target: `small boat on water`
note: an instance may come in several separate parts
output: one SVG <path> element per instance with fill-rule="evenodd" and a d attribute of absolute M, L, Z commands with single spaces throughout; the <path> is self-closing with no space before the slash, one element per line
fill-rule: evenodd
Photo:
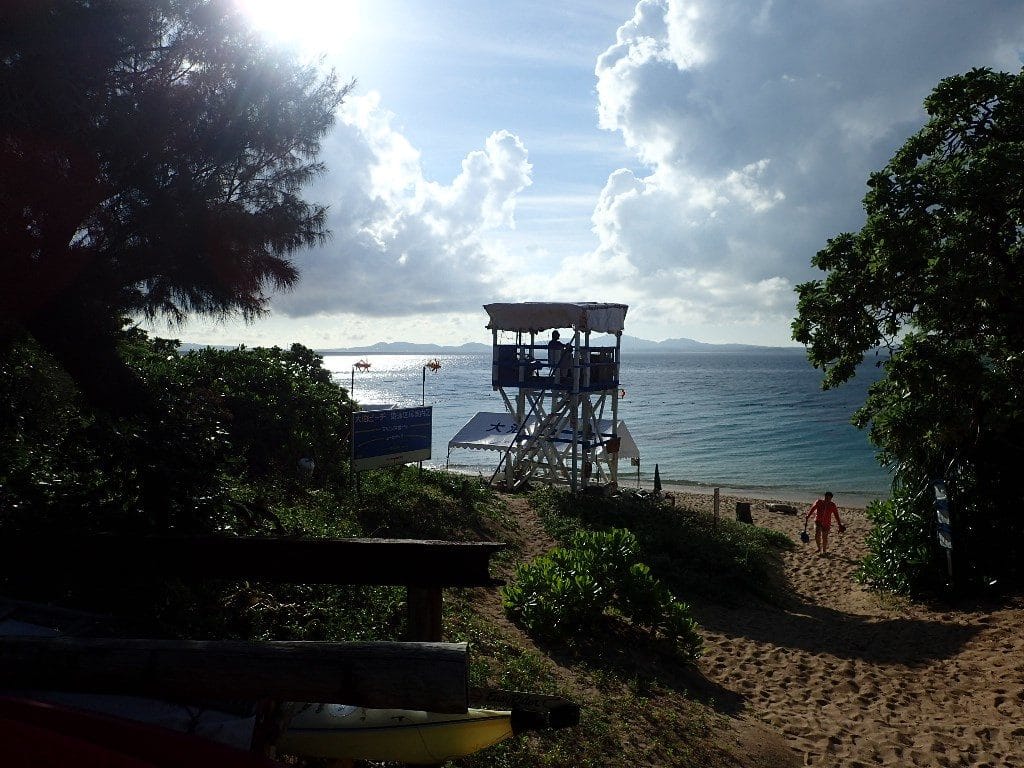
<path fill-rule="evenodd" d="M 372 364 L 364 359 L 362 359 L 355 363 L 353 367 L 362 371 L 368 370 Z"/>
<path fill-rule="evenodd" d="M 307 757 L 343 758 L 404 762 L 410 764 L 432 764 L 469 755 L 513 736 L 512 711 L 472 709 L 463 714 L 443 714 L 411 710 L 371 709 L 355 706 L 332 704 L 293 703 L 286 706 L 285 716 L 290 718 L 287 730 L 276 744 L 280 752 Z"/>

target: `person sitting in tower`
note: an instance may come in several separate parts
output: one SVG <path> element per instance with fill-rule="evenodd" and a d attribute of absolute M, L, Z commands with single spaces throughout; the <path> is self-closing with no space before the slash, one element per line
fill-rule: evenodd
<path fill-rule="evenodd" d="M 548 344 L 548 357 L 547 362 L 552 376 L 557 376 L 564 350 L 564 346 L 560 339 L 560 335 L 558 330 L 552 330 L 551 339 Z"/>

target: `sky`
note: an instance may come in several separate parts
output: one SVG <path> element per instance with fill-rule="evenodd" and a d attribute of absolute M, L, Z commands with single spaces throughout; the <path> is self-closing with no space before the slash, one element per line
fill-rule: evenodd
<path fill-rule="evenodd" d="M 485 303 L 525 301 L 594 301 L 628 303 L 625 334 L 657 341 L 683 337 L 706 342 L 789 346 L 798 283 L 824 276 L 809 263 L 831 236 L 862 227 L 865 183 L 926 120 L 922 102 L 941 78 L 981 66 L 1018 73 L 1024 52 L 1024 8 L 1019 0 L 708 0 L 582 0 L 495 2 L 484 0 L 235 0 L 269 41 L 322 59 L 344 81 L 357 81 L 321 148 L 328 171 L 307 190 L 307 197 L 329 206 L 330 241 L 292 256 L 302 276 L 292 291 L 271 296 L 269 315 L 253 323 L 194 320 L 182 327 L 150 326 L 157 334 L 207 344 L 289 345 L 295 341 L 318 350 L 396 341 L 445 344 L 490 343 Z"/>

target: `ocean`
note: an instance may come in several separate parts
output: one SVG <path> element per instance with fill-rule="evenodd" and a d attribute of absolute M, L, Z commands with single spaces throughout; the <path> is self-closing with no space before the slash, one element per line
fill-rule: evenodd
<path fill-rule="evenodd" d="M 808 365 L 803 349 L 782 349 L 751 352 L 701 352 L 662 354 L 623 353 L 619 382 L 626 393 L 618 408 L 641 452 L 640 469 L 620 462 L 620 486 L 651 488 L 656 464 L 664 485 L 703 492 L 720 486 L 724 493 L 797 501 L 813 500 L 827 489 L 833 491 L 840 505 L 862 506 L 872 499 L 889 497 L 889 472 L 878 464 L 866 433 L 850 425 L 851 414 L 863 403 L 869 384 L 882 374 L 874 365 L 863 365 L 854 381 L 826 393 L 820 389 L 821 373 Z M 423 368 L 430 357 L 415 355 L 325 356 L 324 365 L 363 404 L 393 403 L 402 406 L 429 405 L 433 407 L 433 457 L 424 465 L 444 467 L 489 477 L 499 458 L 498 452 L 455 450 L 448 456 L 448 442 L 477 411 L 505 411 L 500 395 L 491 389 L 491 355 L 437 355 L 441 368 L 435 372 Z M 353 364 L 363 359 L 372 364 L 367 371 L 353 370 Z"/>

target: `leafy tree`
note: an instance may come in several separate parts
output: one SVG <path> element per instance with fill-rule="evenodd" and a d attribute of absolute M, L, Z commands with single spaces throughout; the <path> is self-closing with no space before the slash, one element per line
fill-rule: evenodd
<path fill-rule="evenodd" d="M 92 401 L 114 411 L 138 409 L 145 392 L 114 351 L 123 315 L 181 319 L 191 313 L 254 318 L 265 311 L 268 289 L 287 288 L 298 278 L 290 254 L 325 238 L 325 209 L 301 198 L 302 187 L 320 172 L 319 144 L 349 86 L 339 87 L 334 76 L 269 50 L 244 25 L 230 0 L 12 0 L 0 7 L 0 304 L 0 346 L 28 332 L 61 362 Z"/>
<path fill-rule="evenodd" d="M 120 341 L 121 354 L 159 405 L 159 415 L 114 418 L 82 401 L 77 389 L 38 345 L 22 341 L 0 360 L 0 530 L 86 532 L 119 530 L 151 533 L 172 525 L 181 532 L 260 532 L 281 527 L 277 513 L 295 498 L 323 496 L 326 506 L 337 507 L 347 491 L 347 442 L 352 404 L 343 388 L 333 382 L 319 355 L 297 344 L 291 348 L 177 351 L 177 341 L 150 338 L 136 329 Z"/>
<path fill-rule="evenodd" d="M 883 379 L 873 386 L 854 423 L 868 427 L 881 461 L 894 466 L 894 509 L 876 511 L 876 521 L 914 518 L 925 541 L 901 542 L 902 547 L 918 547 L 935 540 L 930 481 L 945 478 L 954 508 L 954 557 L 960 573 L 974 577 L 1021 576 L 1024 489 L 1019 474 L 1024 462 L 1024 287 L 1024 76 L 977 69 L 942 80 L 924 103 L 929 117 L 925 127 L 906 141 L 883 170 L 870 175 L 864 205 L 867 216 L 861 231 L 834 236 L 812 260 L 828 277 L 798 285 L 798 315 L 793 324 L 793 338 L 807 345 L 810 362 L 825 371 L 823 386 L 832 388 L 851 378 L 867 353 L 883 344 L 891 348 Z M 878 567 L 921 560 L 875 550 L 873 568 Z M 896 540 L 891 536 L 877 536 L 876 542 Z M 923 570 L 909 578 L 919 583 Z"/>
<path fill-rule="evenodd" d="M 332 380 L 331 373 L 322 366 L 322 357 L 300 344 L 293 344 L 288 351 L 277 347 L 227 350 L 208 349 L 192 351 L 175 360 L 173 366 L 179 379 L 170 381 L 169 391 L 196 391 L 217 402 L 224 414 L 222 428 L 231 446 L 233 460 L 241 465 L 236 469 L 255 479 L 293 477 L 300 461 L 306 459 L 313 461 L 302 473 L 305 480 L 345 484 L 352 403 L 343 389 Z"/>

